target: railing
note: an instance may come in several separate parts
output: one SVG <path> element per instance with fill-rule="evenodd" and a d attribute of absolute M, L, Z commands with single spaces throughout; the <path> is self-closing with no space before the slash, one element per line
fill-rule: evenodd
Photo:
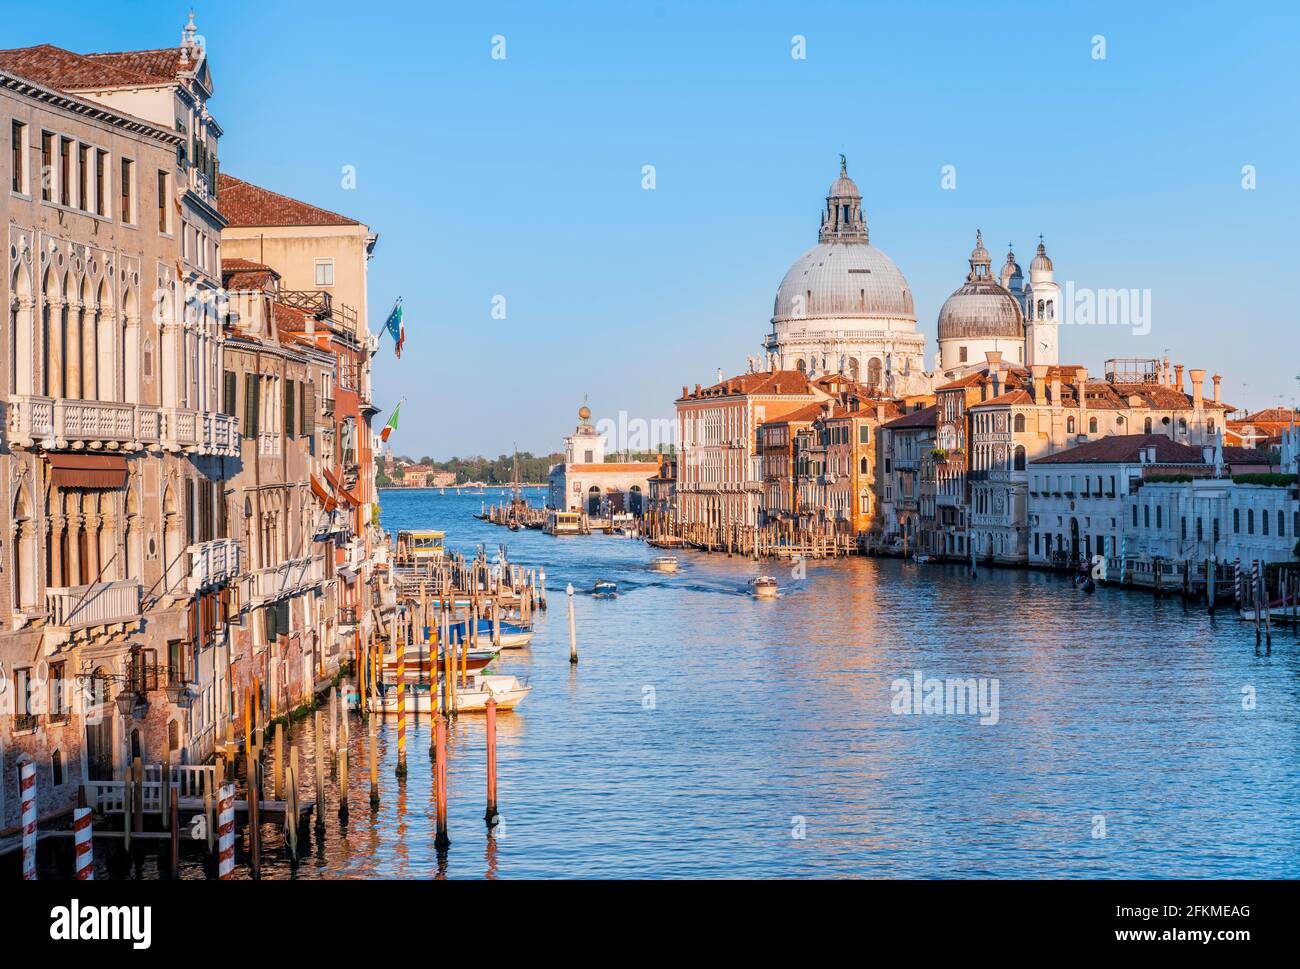
<path fill-rule="evenodd" d="M 204 412 L 202 416 L 203 436 L 202 446 L 205 453 L 234 457 L 240 455 L 239 418 L 218 412 Z"/>
<path fill-rule="evenodd" d="M 353 308 L 345 304 L 335 304 L 331 295 L 328 291 L 314 290 L 307 291 L 279 290 L 276 298 L 287 305 L 320 318 L 329 317 L 335 321 L 346 325 L 355 331 L 357 323 L 357 314 Z"/>
<path fill-rule="evenodd" d="M 48 620 L 51 625 L 78 628 L 132 621 L 139 616 L 142 585 L 138 582 L 128 580 L 73 587 L 51 587 L 46 590 L 45 598 Z"/>
<path fill-rule="evenodd" d="M 278 432 L 268 431 L 260 431 L 258 435 L 258 441 L 259 453 L 266 456 L 278 456 L 281 450 L 280 437 Z"/>
<path fill-rule="evenodd" d="M 161 441 L 161 416 L 158 408 L 136 403 L 51 398 L 29 395 L 12 395 L 8 403 L 8 431 L 11 444 L 19 447 L 88 445 L 96 449 L 106 446 L 116 450 L 131 451 Z"/>
<path fill-rule="evenodd" d="M 226 538 L 191 545 L 188 550 L 191 560 L 191 567 L 189 579 L 189 591 L 194 592 L 202 588 L 223 584 L 237 577 L 240 571 L 240 547 L 237 540 Z"/>
<path fill-rule="evenodd" d="M 317 555 L 283 562 L 279 565 L 262 569 L 248 576 L 248 594 L 246 598 L 251 602 L 260 603 L 285 597 L 319 584 L 324 578 L 324 560 Z"/>
<path fill-rule="evenodd" d="M 165 447 L 169 450 L 175 451 L 197 448 L 200 443 L 200 414 L 193 410 L 174 408 L 166 408 L 164 412 L 164 431 L 162 440 Z"/>

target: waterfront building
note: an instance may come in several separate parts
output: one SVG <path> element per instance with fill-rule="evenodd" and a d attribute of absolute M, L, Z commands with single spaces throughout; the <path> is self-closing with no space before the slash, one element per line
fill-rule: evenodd
<path fill-rule="evenodd" d="M 326 656 L 345 656 L 374 629 L 371 583 L 380 543 L 372 422 L 375 414 L 370 366 L 379 340 L 368 328 L 368 267 L 379 236 L 359 220 L 295 199 L 223 173 L 219 179 L 222 211 L 229 223 L 222 233 L 223 251 L 247 270 L 272 269 L 276 278 L 274 300 L 281 341 L 322 353 L 332 365 L 312 372 L 299 392 L 318 421 L 319 441 L 313 453 L 321 501 L 338 509 L 324 524 L 333 545 L 334 614 L 325 616 Z"/>
<path fill-rule="evenodd" d="M 877 398 L 863 398 L 842 393 L 833 401 L 824 402 L 808 428 L 797 435 L 795 463 L 800 527 L 806 531 L 858 539 L 875 529 L 878 507 L 875 497 L 878 428 L 902 412 L 899 402 Z"/>
<path fill-rule="evenodd" d="M 640 515 L 644 513 L 649 479 L 662 471 L 658 461 L 635 461 L 613 462 L 605 460 L 605 439 L 591 422 L 591 410 L 584 404 L 579 410 L 579 423 L 572 434 L 564 439 L 564 461 L 551 467 L 548 476 L 548 508 L 582 512 L 593 518 L 625 513 Z"/>
<path fill-rule="evenodd" d="M 765 422 L 756 428 L 756 446 L 762 491 L 760 499 L 760 526 L 774 526 L 786 530 L 797 528 L 804 515 L 800 502 L 797 443 L 800 435 L 811 427 L 813 421 L 823 413 L 824 401 L 817 400 L 787 414 L 779 419 Z"/>
<path fill-rule="evenodd" d="M 1115 435 L 1158 433 L 1173 441 L 1195 446 L 1213 443 L 1232 409 L 1217 399 L 1207 401 L 1202 394 L 1204 370 L 1190 370 L 1191 392 L 1185 390 L 1182 366 L 1171 368 L 1156 361 L 1109 360 L 1102 380 L 1090 379 L 1086 367 L 1033 365 L 1028 373 L 1017 367 L 1003 380 L 1000 360 L 990 353 L 985 371 L 962 380 L 1000 391 L 968 404 L 970 447 L 964 470 L 970 488 L 940 489 L 954 507 L 955 527 L 948 529 L 953 543 L 961 549 L 961 516 L 966 515 L 977 556 L 1004 563 L 1027 562 L 1031 532 L 1026 515 L 1027 462 L 1080 443 Z M 954 476 L 960 475 L 962 466 L 957 464 Z"/>
<path fill-rule="evenodd" d="M 764 343 L 769 371 L 797 370 L 809 376 L 840 373 L 888 396 L 928 391 L 931 380 L 924 367 L 924 337 L 917 331 L 912 292 L 901 271 L 885 253 L 871 244 L 861 194 L 849 175 L 842 155 L 840 173 L 827 192 L 817 243 L 790 266 L 776 293 L 770 332 Z"/>
<path fill-rule="evenodd" d="M 652 535 L 674 532 L 677 525 L 676 506 L 677 453 L 661 454 L 658 472 L 647 479 L 647 502 L 645 512 L 648 532 Z"/>
<path fill-rule="evenodd" d="M 1117 569 L 1122 554 L 1138 581 L 1151 582 L 1153 563 L 1160 560 L 1171 574 L 1180 574 L 1183 561 L 1202 567 L 1206 561 L 1289 560 L 1296 544 L 1295 481 L 1281 482 L 1266 474 L 1268 455 L 1257 450 L 1177 442 L 1162 434 L 1129 434 L 1089 441 L 1030 462 L 1028 485 L 1028 524 L 1033 536 L 1028 555 L 1030 565 L 1070 565 L 1101 554 Z"/>
<path fill-rule="evenodd" d="M 1300 411 L 1282 407 L 1274 407 L 1246 414 L 1227 422 L 1226 444 L 1247 447 L 1275 446 L 1280 444 L 1284 433 L 1300 424 Z"/>
<path fill-rule="evenodd" d="M 211 191 L 221 130 L 207 108 L 212 78 L 191 21 L 175 49 L 82 55 L 48 45 L 0 52 L 0 127 L 11 143 L 0 164 L 9 193 L 6 200 L 8 261 L 2 284 L 9 325 L 3 368 L 8 446 L 0 457 L 0 515 L 6 541 L 0 594 L 0 669 L 15 705 L 0 725 L 0 772 L 15 778 L 20 758 L 37 763 L 41 815 L 69 807 L 81 782 L 120 774 L 134 755 L 156 763 L 166 749 L 178 760 L 202 758 L 229 705 L 219 677 L 225 582 L 202 583 L 208 554 L 227 537 L 221 482 L 239 458 L 238 420 L 221 412 L 218 381 L 225 346 L 217 309 L 220 217 Z M 8 784 L 0 792 L 0 829 L 17 823 L 18 800 Z"/>
<path fill-rule="evenodd" d="M 237 615 L 232 615 L 230 681 L 237 698 L 257 685 L 259 709 L 283 713 L 309 701 L 319 683 L 337 669 L 340 651 L 333 627 L 337 624 L 334 537 L 345 529 L 346 515 L 337 508 L 326 509 L 332 498 L 319 460 L 326 422 L 315 389 L 325 385 L 335 370 L 332 355 L 299 339 L 309 321 L 299 309 L 279 300 L 281 279 L 274 269 L 239 258 L 225 259 L 224 281 L 230 306 L 224 374 L 225 410 L 241 418 L 242 464 L 225 482 L 233 503 L 235 540 L 230 541 L 243 555 Z M 313 493 L 311 478 L 327 497 L 324 503 Z"/>
<path fill-rule="evenodd" d="M 937 477 L 935 455 L 939 408 L 932 404 L 912 411 L 881 426 L 878 432 L 878 453 L 876 490 L 879 500 L 878 542 L 885 547 L 933 553 L 937 550 L 937 537 L 933 532 L 936 515 Z"/>

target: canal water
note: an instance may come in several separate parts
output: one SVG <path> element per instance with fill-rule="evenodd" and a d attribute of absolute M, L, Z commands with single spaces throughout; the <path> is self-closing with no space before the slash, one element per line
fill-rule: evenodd
<path fill-rule="evenodd" d="M 500 670 L 528 679 L 534 690 L 520 710 L 498 716 L 501 826 L 491 838 L 485 827 L 485 742 L 482 716 L 463 715 L 451 727 L 448 777 L 451 848 L 441 859 L 432 845 L 434 811 L 427 717 L 408 730 L 409 772 L 403 784 L 394 777 L 396 722 L 386 723 L 379 736 L 381 805 L 371 812 L 362 725 L 354 720 L 350 822 L 342 828 L 331 784 L 324 836 L 295 867 L 278 851 L 279 833 L 267 825 L 263 878 L 596 877 L 1294 877 L 1300 873 L 1300 647 L 1293 633 L 1276 629 L 1271 653 L 1256 649 L 1252 629 L 1222 613 L 1216 620 L 1175 600 L 1103 588 L 1090 597 L 1059 576 L 983 568 L 973 581 L 966 567 L 867 559 L 762 566 L 783 585 L 778 601 L 755 601 L 743 593 L 753 562 L 686 551 L 674 576 L 646 571 L 655 551 L 637 541 L 604 536 L 553 538 L 531 530 L 513 533 L 472 519 L 486 497 L 392 490 L 382 495 L 385 528 L 439 527 L 461 551 L 506 544 L 511 562 L 546 568 L 549 604 L 530 650 L 505 652 Z M 917 675 L 924 681 L 974 678 L 984 712 L 897 713 Z M 569 664 L 564 586 L 587 589 L 600 577 L 619 583 L 617 599 L 575 596 L 580 663 Z M 294 726 L 309 797 L 314 741 L 310 721 Z M 210 877 L 194 852 L 184 877 Z M 135 874 L 156 878 L 156 861 L 145 857 Z"/>

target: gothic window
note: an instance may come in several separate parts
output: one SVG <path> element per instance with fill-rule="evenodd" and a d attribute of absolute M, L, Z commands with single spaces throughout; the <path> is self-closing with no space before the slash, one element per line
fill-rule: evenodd
<path fill-rule="evenodd" d="M 1095 434 L 1098 430 L 1098 420 L 1094 417 L 1089 419 L 1089 433 Z"/>
<path fill-rule="evenodd" d="M 1014 456 L 1014 470 L 1021 471 L 1026 470 L 1026 451 L 1024 446 L 1019 445 L 1015 447 Z"/>

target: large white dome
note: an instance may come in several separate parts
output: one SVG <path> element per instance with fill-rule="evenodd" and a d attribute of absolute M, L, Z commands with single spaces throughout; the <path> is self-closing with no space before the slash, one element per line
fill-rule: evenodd
<path fill-rule="evenodd" d="M 906 280 L 894 262 L 880 250 L 868 243 L 819 243 L 807 251 L 790 267 L 777 291 L 772 322 L 805 319 L 893 319 L 916 323 L 913 298 Z"/>

